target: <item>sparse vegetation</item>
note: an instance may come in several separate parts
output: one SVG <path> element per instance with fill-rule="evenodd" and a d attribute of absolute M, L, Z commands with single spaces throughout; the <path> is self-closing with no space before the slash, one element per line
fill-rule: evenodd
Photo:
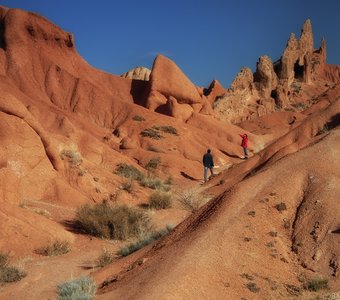
<path fill-rule="evenodd" d="M 254 293 L 258 293 L 260 290 L 259 286 L 258 288 L 255 282 L 248 282 L 246 285 L 246 286 L 250 291 Z"/>
<path fill-rule="evenodd" d="M 1 252 L 0 253 L 0 283 L 6 283 L 19 281 L 27 275 L 25 271 L 20 268 L 13 266 L 12 267 L 9 263 L 9 255 L 5 253 Z"/>
<path fill-rule="evenodd" d="M 112 239 L 124 240 L 131 237 L 138 237 L 140 236 L 149 230 L 149 218 L 146 213 L 139 209 L 124 205 L 118 206 L 111 206 L 106 202 L 93 205 L 85 205 L 79 208 L 76 213 L 76 219 L 83 231 L 89 234 L 103 238 Z"/>
<path fill-rule="evenodd" d="M 8 283 L 12 282 L 16 282 L 19 281 L 27 275 L 27 273 L 23 270 L 14 266 L 8 266 L 0 268 L 0 282 Z"/>
<path fill-rule="evenodd" d="M 319 129 L 316 135 L 316 136 L 324 134 L 328 132 L 329 132 L 330 129 L 329 128 L 328 124 L 326 124 L 320 129 Z"/>
<path fill-rule="evenodd" d="M 116 169 L 116 174 L 123 177 L 128 178 L 130 178 L 138 181 L 145 177 L 145 175 L 140 171 L 136 168 L 134 166 L 123 163 L 121 164 L 119 164 Z"/>
<path fill-rule="evenodd" d="M 316 278 L 308 281 L 304 284 L 304 288 L 307 290 L 312 291 L 318 291 L 322 289 L 328 289 L 328 279 L 324 278 Z"/>
<path fill-rule="evenodd" d="M 71 251 L 71 246 L 69 242 L 67 241 L 57 240 L 53 240 L 55 241 L 51 241 L 47 246 L 37 250 L 38 253 L 42 255 L 49 256 L 57 256 L 65 254 Z"/>
<path fill-rule="evenodd" d="M 77 151 L 68 149 L 69 150 L 63 149 L 60 155 L 62 160 L 66 159 L 64 158 L 68 159 L 68 161 L 71 167 L 75 167 L 80 165 L 82 162 L 82 158 L 81 154 Z"/>
<path fill-rule="evenodd" d="M 152 170 L 157 169 L 157 168 L 159 165 L 161 161 L 160 157 L 154 157 L 156 158 L 151 158 L 145 166 L 145 169 L 150 170 Z"/>
<path fill-rule="evenodd" d="M 134 190 L 134 184 L 132 180 L 130 179 L 129 179 L 125 181 L 121 184 L 120 189 L 123 190 L 127 191 L 128 193 L 132 193 Z"/>
<path fill-rule="evenodd" d="M 284 285 L 286 289 L 289 294 L 296 297 L 296 296 L 300 296 L 301 294 L 301 288 L 294 285 L 288 284 L 286 284 Z"/>
<path fill-rule="evenodd" d="M 286 219 L 282 220 L 284 221 L 284 227 L 285 229 L 289 229 L 291 225 L 291 224 L 290 220 Z"/>
<path fill-rule="evenodd" d="M 35 208 L 34 207 L 33 211 L 38 214 L 47 218 L 50 218 L 51 215 L 50 212 L 45 209 Z"/>
<path fill-rule="evenodd" d="M 147 137 L 158 140 L 164 137 L 159 133 L 159 131 L 157 129 L 153 128 L 149 128 L 145 129 L 139 134 L 143 137 Z"/>
<path fill-rule="evenodd" d="M 165 138 L 161 135 L 160 131 L 165 133 L 174 135 L 178 136 L 178 134 L 177 129 L 171 126 L 153 126 L 153 127 L 145 129 L 140 133 L 142 137 L 147 137 L 158 140 L 162 138 Z"/>
<path fill-rule="evenodd" d="M 172 185 L 173 181 L 173 179 L 171 175 L 165 180 L 167 181 L 163 182 L 167 185 Z"/>
<path fill-rule="evenodd" d="M 107 265 L 112 263 L 114 259 L 114 253 L 110 251 L 105 248 L 104 248 L 99 256 L 97 260 L 97 266 L 99 267 L 103 267 Z"/>
<path fill-rule="evenodd" d="M 292 83 L 291 86 L 292 91 L 296 93 L 299 93 L 301 89 L 301 84 L 299 84 L 295 82 L 296 83 Z"/>
<path fill-rule="evenodd" d="M 266 246 L 269 248 L 270 248 L 274 247 L 274 243 L 272 242 L 268 242 L 267 244 L 266 242 Z"/>
<path fill-rule="evenodd" d="M 126 178 L 137 180 L 141 186 L 159 190 L 169 191 L 171 188 L 170 184 L 165 184 L 160 178 L 149 176 L 145 176 L 144 174 L 134 167 L 130 165 L 126 164 L 120 164 L 116 169 L 116 174 L 117 174 Z M 154 167 L 157 162 L 158 161 L 155 161 L 150 164 Z"/>
<path fill-rule="evenodd" d="M 177 192 L 177 198 L 179 202 L 182 206 L 183 208 L 193 212 L 197 210 L 203 205 L 207 202 L 207 198 L 200 194 L 199 190 L 196 188 L 190 188 L 192 189 L 187 189 Z"/>
<path fill-rule="evenodd" d="M 166 235 L 170 232 L 172 231 L 173 227 L 172 225 L 167 225 L 166 228 L 159 231 L 154 232 L 143 237 L 142 237 L 135 242 L 131 243 L 128 245 L 122 248 L 117 251 L 117 255 L 124 257 L 144 247 L 157 240 Z"/>
<path fill-rule="evenodd" d="M 140 184 L 141 186 L 146 187 L 157 190 L 169 191 L 171 188 L 171 186 L 167 184 L 164 183 L 160 178 L 154 177 L 144 177 L 140 182 Z"/>
<path fill-rule="evenodd" d="M 277 237 L 277 234 L 279 234 L 275 231 L 270 231 L 268 234 L 272 237 Z"/>
<path fill-rule="evenodd" d="M 255 279 L 254 276 L 250 275 L 247 273 L 243 273 L 242 275 L 241 273 L 241 277 L 250 281 L 253 281 Z"/>
<path fill-rule="evenodd" d="M 294 103 L 290 105 L 293 106 L 296 110 L 301 111 L 307 108 L 306 104 L 301 102 L 297 102 L 299 103 Z"/>
<path fill-rule="evenodd" d="M 140 121 L 145 121 L 145 118 L 144 117 L 139 115 L 136 115 L 131 118 L 135 121 L 142 122 Z"/>
<path fill-rule="evenodd" d="M 157 210 L 162 209 L 166 209 L 171 207 L 172 203 L 171 195 L 170 193 L 158 190 L 151 194 L 151 195 L 149 199 L 149 207 Z"/>
<path fill-rule="evenodd" d="M 172 135 L 176 135 L 177 137 L 177 134 L 178 136 L 177 129 L 171 126 L 154 126 L 153 128 L 157 130 L 159 130 L 165 133 L 172 134 Z"/>
<path fill-rule="evenodd" d="M 0 268 L 6 267 L 8 265 L 9 261 L 9 254 L 1 252 L 0 253 Z"/>
<path fill-rule="evenodd" d="M 250 211 L 249 210 L 248 215 L 254 217 L 256 216 L 256 212 L 254 211 Z"/>
<path fill-rule="evenodd" d="M 280 203 L 276 205 L 275 206 L 276 209 L 280 212 L 285 211 L 283 210 L 287 210 L 287 207 L 285 203 L 283 202 Z"/>
<path fill-rule="evenodd" d="M 96 290 L 96 286 L 92 279 L 88 277 L 83 277 L 78 279 L 67 281 L 63 283 L 58 285 L 57 290 L 57 300 L 92 300 L 95 294 Z"/>
<path fill-rule="evenodd" d="M 78 176 L 84 176 L 86 174 L 86 170 L 82 169 L 80 171 L 79 169 Z"/>

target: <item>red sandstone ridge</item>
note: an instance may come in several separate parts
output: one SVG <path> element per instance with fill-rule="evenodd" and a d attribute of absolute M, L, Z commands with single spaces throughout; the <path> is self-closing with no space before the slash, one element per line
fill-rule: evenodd
<path fill-rule="evenodd" d="M 0 69 L 1 81 L 0 112 L 1 116 L 0 179 L 2 190 L 1 202 L 8 203 L 0 209 L 14 224 L 3 230 L 0 236 L 1 246 L 17 255 L 31 253 L 33 248 L 53 236 L 70 236 L 62 226 L 45 226 L 35 237 L 30 247 L 12 249 L 25 234 L 25 230 L 18 232 L 14 228 L 21 222 L 17 206 L 22 204 L 67 207 L 72 211 L 81 204 L 109 199 L 122 184 L 123 179 L 114 173 L 119 163 L 131 164 L 147 173 L 145 166 L 150 159 L 157 157 L 162 161 L 162 177 L 172 176 L 174 180 L 195 181 L 201 180 L 201 157 L 208 147 L 214 151 L 217 165 L 234 161 L 242 154 L 238 134 L 242 130 L 234 125 L 227 126 L 210 118 L 204 121 L 206 125 L 202 127 L 202 117 L 208 117 L 211 107 L 198 90 L 173 62 L 164 57 L 158 57 L 154 64 L 151 82 L 125 78 L 105 73 L 92 67 L 81 58 L 77 52 L 72 34 L 66 32 L 39 15 L 20 10 L 0 7 Z M 165 116 L 143 106 L 154 92 L 166 98 L 167 114 L 174 117 Z M 250 133 L 254 151 L 261 149 L 273 137 L 263 136 L 255 139 Z M 145 201 L 152 191 L 142 187 L 140 201 Z M 153 129 L 161 138 L 155 139 L 142 133 Z M 33 225 L 28 221 L 24 225 L 31 234 L 27 238 L 33 238 Z M 17 232 L 17 238 L 7 243 L 7 237 Z M 163 76 L 169 76 L 169 82 L 174 82 L 169 89 Z M 176 130 L 176 134 L 165 133 L 162 128 Z M 122 201 L 129 202 L 130 195 L 122 195 Z M 190 119 L 190 124 L 182 124 Z M 98 182 L 92 178 L 102 178 Z M 35 213 L 31 220 L 36 220 Z"/>
<path fill-rule="evenodd" d="M 260 57 L 255 74 L 248 68 L 243 68 L 228 90 L 215 79 L 207 89 L 195 86 L 173 61 L 163 56 L 157 56 L 147 81 L 147 69 L 135 69 L 122 77 L 97 70 L 84 61 L 76 51 L 76 38 L 37 14 L 0 7 L 0 196 L 0 253 L 8 253 L 13 261 L 25 267 L 28 275 L 17 283 L 0 285 L 0 299 L 56 299 L 56 286 L 65 281 L 83 276 L 92 276 L 99 290 L 94 299 L 182 299 L 270 298 L 277 299 L 294 296 L 298 299 L 310 299 L 314 294 L 304 290 L 300 279 L 306 281 L 319 275 L 328 279 L 331 291 L 337 291 L 339 284 L 339 211 L 338 206 L 339 156 L 339 67 L 326 65 L 326 45 L 324 40 L 320 49 L 314 50 L 310 24 L 306 23 L 301 39 L 291 38 L 282 59 L 273 63 L 269 57 Z M 125 258 L 117 258 L 105 268 L 97 268 L 99 256 L 105 248 L 113 253 L 134 240 L 113 242 L 84 234 L 75 221 L 76 209 L 83 205 L 104 202 L 114 205 L 127 204 L 148 214 L 153 229 L 162 229 L 168 224 L 176 225 L 174 231 L 165 238 Z M 160 210 L 150 210 L 148 201 L 158 184 L 168 180 L 173 207 Z M 44 257 L 37 250 L 55 239 L 70 242 L 71 251 L 63 256 Z M 204 185 L 202 182 L 202 155 L 209 148 L 213 151 L 216 175 Z M 193 213 L 183 208 L 177 197 L 190 190 L 195 190 L 194 199 L 210 202 Z M 117 166 L 125 164 L 142 172 L 146 179 L 144 183 L 117 175 Z M 245 132 L 249 135 L 250 158 L 242 161 L 243 151 L 239 134 Z"/>

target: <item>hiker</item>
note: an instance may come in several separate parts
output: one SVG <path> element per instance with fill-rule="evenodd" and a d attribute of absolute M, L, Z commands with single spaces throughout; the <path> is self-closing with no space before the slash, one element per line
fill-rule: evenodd
<path fill-rule="evenodd" d="M 210 171 L 212 177 L 213 175 L 213 168 L 214 166 L 212 154 L 210 148 L 209 150 L 208 148 L 207 153 L 205 153 L 203 157 L 204 173 L 204 182 L 207 182 L 208 168 Z"/>
<path fill-rule="evenodd" d="M 242 139 L 241 145 L 244 151 L 244 153 L 245 157 L 242 159 L 248 159 L 248 138 L 246 133 L 245 132 L 242 136 L 240 133 L 240 136 Z"/>

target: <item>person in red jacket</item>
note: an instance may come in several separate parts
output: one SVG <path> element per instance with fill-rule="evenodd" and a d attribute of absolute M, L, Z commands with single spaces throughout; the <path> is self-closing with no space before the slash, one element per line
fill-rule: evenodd
<path fill-rule="evenodd" d="M 244 153 L 245 157 L 242 159 L 248 159 L 248 153 L 249 155 L 248 148 L 248 138 L 246 133 L 245 132 L 242 136 L 240 133 L 240 136 L 242 139 L 241 145 L 244 151 Z"/>

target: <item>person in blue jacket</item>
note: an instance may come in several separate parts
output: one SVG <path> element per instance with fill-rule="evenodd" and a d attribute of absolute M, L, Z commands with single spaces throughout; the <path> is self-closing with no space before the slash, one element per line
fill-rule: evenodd
<path fill-rule="evenodd" d="M 207 182 L 208 178 L 207 179 L 208 168 L 210 171 L 212 177 L 214 175 L 213 170 L 214 165 L 213 158 L 210 148 L 209 150 L 208 148 L 207 153 L 205 153 L 203 157 L 204 173 L 204 182 Z"/>

